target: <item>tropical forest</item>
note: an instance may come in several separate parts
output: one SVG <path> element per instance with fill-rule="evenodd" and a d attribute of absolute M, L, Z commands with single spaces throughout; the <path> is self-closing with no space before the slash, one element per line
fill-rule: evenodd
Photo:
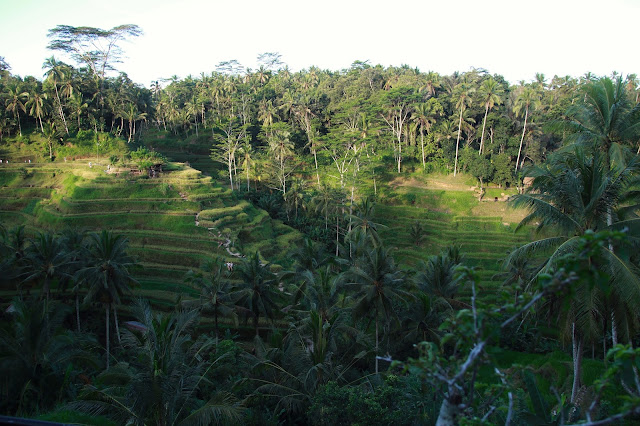
<path fill-rule="evenodd" d="M 345 70 L 290 69 L 277 51 L 259 54 L 255 70 L 229 59 L 207 73 L 152 81 L 148 87 L 131 80 L 119 66 L 126 45 L 142 33 L 135 24 L 106 29 L 59 25 L 48 31 L 49 58 L 42 58 L 42 74 L 21 76 L 0 56 L 0 421 L 106 425 L 570 425 L 632 425 L 640 420 L 640 80 L 633 74 L 554 76 L 532 73 L 532 80 L 513 82 L 479 67 L 446 75 L 404 66 L 381 66 L 357 59 Z"/>

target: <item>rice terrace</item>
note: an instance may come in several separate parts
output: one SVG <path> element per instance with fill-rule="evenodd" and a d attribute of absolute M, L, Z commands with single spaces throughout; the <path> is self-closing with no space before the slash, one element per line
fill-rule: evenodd
<path fill-rule="evenodd" d="M 313 67 L 293 72 L 277 52 L 259 54 L 254 70 L 226 60 L 209 72 L 155 81 L 147 88 L 118 71 L 126 40 L 134 43 L 144 33 L 136 24 L 106 29 L 58 25 L 48 30 L 49 58 L 44 58 L 43 77 L 15 75 L 5 57 L 0 64 L 0 423 L 42 421 L 60 424 L 451 425 L 463 424 L 568 425 L 636 424 L 640 419 L 640 316 L 640 218 L 640 83 L 636 75 L 544 76 L 514 84 L 481 68 L 449 74 L 356 61 L 347 68 L 334 71 Z"/>

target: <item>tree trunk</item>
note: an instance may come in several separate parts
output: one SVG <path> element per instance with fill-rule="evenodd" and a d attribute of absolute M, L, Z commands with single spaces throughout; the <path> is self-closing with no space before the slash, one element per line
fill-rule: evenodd
<path fill-rule="evenodd" d="M 58 106 L 59 114 L 62 120 L 65 127 L 66 135 L 67 133 L 68 136 L 69 132 L 65 117 L 58 91 L 56 82 L 54 84 L 55 91 L 58 104 Z"/>
<path fill-rule="evenodd" d="M 378 375 L 379 371 L 379 361 L 378 357 L 379 343 L 379 331 L 378 316 L 378 312 L 376 307 L 375 316 L 376 314 L 375 323 L 375 336 L 376 340 L 375 353 L 375 374 Z"/>
<path fill-rule="evenodd" d="M 459 149 L 459 143 L 461 132 L 461 126 L 463 110 L 462 106 L 460 112 L 459 125 L 458 134 L 457 136 L 456 149 L 454 167 L 454 177 L 456 176 L 457 172 L 458 153 Z"/>
<path fill-rule="evenodd" d="M 615 312 L 613 309 L 611 312 L 611 326 L 612 342 L 612 346 L 614 346 L 618 344 L 618 337 L 616 321 L 615 316 Z"/>
<path fill-rule="evenodd" d="M 112 304 L 114 314 L 114 318 L 116 333 L 119 345 L 120 343 L 121 345 L 121 339 L 119 329 L 118 319 L 116 305 L 114 304 Z"/>
<path fill-rule="evenodd" d="M 582 361 L 583 343 L 582 338 L 577 334 L 575 321 L 572 325 L 573 366 L 573 371 L 574 375 L 572 389 L 571 398 L 570 402 L 575 403 L 581 384 L 580 375 L 581 377 L 581 367 Z"/>
<path fill-rule="evenodd" d="M 109 306 L 108 303 L 105 307 L 106 319 L 106 368 L 108 371 L 109 367 L 110 356 L 109 335 L 109 329 L 110 315 Z"/>
<path fill-rule="evenodd" d="M 449 401 L 450 395 L 444 398 L 441 406 L 436 424 L 436 426 L 454 426 L 458 425 L 458 421 L 459 409 L 457 405 Z"/>
<path fill-rule="evenodd" d="M 402 146 L 401 137 L 401 133 L 398 133 L 398 165 L 397 163 L 398 169 L 398 173 L 401 173 L 401 167 L 402 155 L 401 144 Z"/>
<path fill-rule="evenodd" d="M 214 312 L 215 331 L 216 341 L 216 345 L 218 342 L 219 335 L 218 318 L 218 309 L 215 309 Z"/>
<path fill-rule="evenodd" d="M 339 219 L 337 213 L 336 215 L 336 249 L 335 253 L 336 257 L 338 256 L 339 252 Z"/>
<path fill-rule="evenodd" d="M 19 128 L 19 133 L 20 137 L 22 137 L 21 126 L 19 112 L 16 112 L 16 116 Z"/>
<path fill-rule="evenodd" d="M 319 176 L 317 158 L 317 153 L 315 147 L 313 149 L 314 160 L 316 172 L 317 180 L 317 184 L 320 185 L 320 181 Z"/>
<path fill-rule="evenodd" d="M 230 186 L 232 193 L 234 189 L 233 180 L 232 160 L 231 152 L 230 153 L 229 151 L 227 160 L 228 164 L 228 169 L 230 182 Z"/>
<path fill-rule="evenodd" d="M 421 144 L 422 156 L 423 170 L 426 170 L 426 162 L 424 150 L 424 130 L 421 125 L 421 132 L 420 130 L 421 138 Z"/>
<path fill-rule="evenodd" d="M 523 143 L 524 138 L 525 134 L 527 121 L 528 115 L 528 108 L 526 108 L 525 113 L 525 119 L 520 144 L 518 155 L 516 163 L 515 171 L 516 173 L 518 169 L 518 165 L 520 160 Z"/>
<path fill-rule="evenodd" d="M 81 330 L 80 324 L 79 305 L 79 296 L 80 295 L 76 294 L 76 301 L 75 299 L 76 305 L 76 313 L 77 327 L 77 331 L 80 332 Z"/>
<path fill-rule="evenodd" d="M 257 314 L 255 317 L 254 315 L 254 328 L 256 337 L 260 336 L 259 335 L 258 329 L 259 317 Z"/>
<path fill-rule="evenodd" d="M 484 136 L 485 130 L 486 121 L 488 113 L 489 105 L 488 103 L 487 103 L 484 117 L 482 131 L 480 144 L 479 151 L 479 155 L 482 155 L 483 147 Z"/>

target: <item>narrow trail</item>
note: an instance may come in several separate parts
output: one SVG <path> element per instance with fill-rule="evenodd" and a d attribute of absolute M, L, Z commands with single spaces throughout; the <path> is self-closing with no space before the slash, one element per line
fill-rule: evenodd
<path fill-rule="evenodd" d="M 219 230 L 216 238 L 220 239 L 220 238 L 224 239 L 222 241 L 218 241 L 220 247 L 224 247 L 229 255 L 238 258 L 245 258 L 245 256 L 240 253 L 235 253 L 231 251 L 230 246 L 232 241 L 228 238 L 224 237 Z M 198 227 L 200 226 L 199 218 L 200 212 L 195 215 L 195 226 Z M 216 228 L 206 228 L 212 233 L 216 231 Z"/>

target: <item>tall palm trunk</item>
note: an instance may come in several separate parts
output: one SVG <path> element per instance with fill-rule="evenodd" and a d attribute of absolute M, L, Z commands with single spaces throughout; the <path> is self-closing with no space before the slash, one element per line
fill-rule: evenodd
<path fill-rule="evenodd" d="M 582 359 L 583 345 L 583 340 L 576 330 L 576 326 L 575 321 L 572 325 L 573 367 L 573 371 L 574 375 L 572 388 L 571 399 L 571 404 L 576 402 L 577 395 L 581 385 L 581 379 L 580 381 Z"/>
<path fill-rule="evenodd" d="M 459 149 L 459 144 L 461 132 L 461 126 L 463 110 L 463 106 L 461 106 L 460 113 L 459 122 L 459 126 L 456 145 L 455 161 L 454 166 L 454 177 L 456 176 L 457 172 L 458 153 Z"/>
<path fill-rule="evenodd" d="M 82 331 L 81 330 L 80 324 L 79 305 L 79 296 L 80 295 L 76 294 L 76 301 L 75 299 L 76 311 L 77 329 L 78 332 Z"/>
<path fill-rule="evenodd" d="M 487 116 L 488 114 L 489 105 L 487 102 L 485 112 L 483 123 L 481 138 L 479 150 L 479 155 L 482 155 L 485 130 Z"/>
<path fill-rule="evenodd" d="M 16 110 L 14 114 L 15 114 L 17 123 L 18 123 L 19 129 L 19 136 L 22 137 L 21 126 L 20 120 L 19 111 Z"/>
<path fill-rule="evenodd" d="M 58 105 L 58 112 L 62 120 L 65 127 L 66 134 L 68 135 L 69 133 L 68 127 L 66 121 L 66 120 L 62 106 L 57 87 L 57 83 L 54 83 L 55 92 L 56 94 L 56 98 Z"/>
<path fill-rule="evenodd" d="M 422 156 L 423 170 L 426 170 L 426 162 L 424 148 L 424 129 L 421 125 L 420 136 L 421 134 L 421 146 Z"/>
<path fill-rule="evenodd" d="M 233 176 L 233 164 L 231 151 L 229 151 L 227 160 L 228 166 L 228 170 L 230 182 L 230 186 L 232 193 L 234 189 Z"/>
<path fill-rule="evenodd" d="M 378 311 L 376 307 L 375 314 L 376 315 L 375 322 L 375 335 L 376 339 L 375 352 L 375 374 L 378 375 L 379 371 L 379 361 L 378 357 L 379 345 L 379 330 L 378 315 Z"/>
<path fill-rule="evenodd" d="M 114 314 L 114 318 L 116 333 L 119 345 L 120 343 L 121 345 L 121 339 L 119 329 L 117 312 L 116 305 L 114 304 L 112 304 L 112 306 Z"/>
<path fill-rule="evenodd" d="M 258 337 L 259 335 L 258 327 L 259 321 L 259 315 L 255 315 L 253 320 L 254 324 L 254 326 L 255 336 Z"/>
<path fill-rule="evenodd" d="M 612 346 L 616 346 L 618 342 L 617 323 L 616 325 L 615 309 L 612 308 L 611 313 L 611 324 Z M 613 224 L 612 211 L 610 205 L 607 210 L 607 224 L 609 227 Z M 614 250 L 613 244 L 610 241 L 609 245 L 609 249 L 613 254 Z M 613 304 L 610 305 L 613 306 Z"/>
<path fill-rule="evenodd" d="M 520 144 L 515 170 L 517 172 L 520 160 L 522 150 L 523 142 L 525 134 L 527 121 L 528 115 L 528 106 L 525 111 L 525 119 Z"/>
<path fill-rule="evenodd" d="M 110 335 L 109 331 L 110 313 L 109 309 L 110 307 L 108 303 L 105 307 L 106 323 L 106 367 L 107 371 L 109 369 L 110 353 L 109 339 Z"/>
<path fill-rule="evenodd" d="M 398 142 L 398 154 L 397 163 L 398 173 L 401 173 L 402 152 L 402 147 L 401 134 L 402 133 L 398 132 L 398 138 L 397 136 Z"/>

